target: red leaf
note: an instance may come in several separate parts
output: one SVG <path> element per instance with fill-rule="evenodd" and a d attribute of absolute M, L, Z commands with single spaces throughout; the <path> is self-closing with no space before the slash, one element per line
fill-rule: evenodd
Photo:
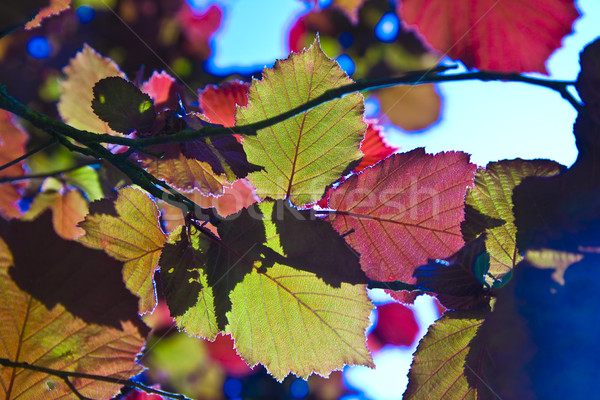
<path fill-rule="evenodd" d="M 560 46 L 563 37 L 572 32 L 572 24 L 579 15 L 573 0 L 539 0 L 535 1 L 509 0 L 457 0 L 450 2 L 446 0 L 402 0 L 399 5 L 399 14 L 409 26 L 414 26 L 431 46 L 452 58 L 460 60 L 469 68 L 486 69 L 502 71 L 533 72 L 547 73 L 545 66 L 546 59 Z"/>
<path fill-rule="evenodd" d="M 189 49 L 204 58 L 208 58 L 211 52 L 210 46 L 208 42 L 211 37 L 221 25 L 222 13 L 221 9 L 217 5 L 212 5 L 204 12 L 198 12 L 192 9 L 186 1 L 178 12 L 177 19 L 182 30 L 183 34 L 186 38 L 188 43 Z"/>
<path fill-rule="evenodd" d="M 422 148 L 406 153 L 396 154 L 357 175 L 352 176 L 332 192 L 329 202 L 330 207 L 338 211 L 328 218 L 340 234 L 352 232 L 345 237 L 346 241 L 361 254 L 361 266 L 371 280 L 392 281 L 399 280 L 409 283 L 416 283 L 413 273 L 415 268 L 426 263 L 428 259 L 448 257 L 463 246 L 460 223 L 464 218 L 464 197 L 468 186 L 472 184 L 476 165 L 469 163 L 469 155 L 461 152 L 447 152 L 434 155 L 426 154 Z"/>
<path fill-rule="evenodd" d="M 369 338 L 371 344 L 372 337 L 377 339 L 377 343 L 383 346 L 387 344 L 395 346 L 412 346 L 419 331 L 419 327 L 415 318 L 413 311 L 409 308 L 399 303 L 389 303 L 377 307 L 378 314 L 377 323 Z"/>
<path fill-rule="evenodd" d="M 14 123 L 14 118 L 12 114 L 0 109 L 0 165 L 10 162 L 19 156 L 25 153 L 25 145 L 27 141 L 27 134 Z M 4 217 L 11 218 L 19 217 L 21 214 L 16 203 L 21 199 L 20 191 L 24 185 L 22 182 L 0 184 L 0 215 Z M 11 177 L 22 176 L 24 172 L 21 164 L 17 164 L 0 171 L 0 177 L 10 176 Z"/>
<path fill-rule="evenodd" d="M 218 334 L 213 342 L 207 341 L 205 342 L 210 357 L 221 365 L 229 375 L 237 377 L 244 377 L 254 372 L 237 353 L 234 347 L 234 343 L 230 335 Z"/>
<path fill-rule="evenodd" d="M 149 394 L 145 392 L 139 391 L 135 389 L 131 391 L 125 396 L 120 399 L 125 400 L 164 400 L 165 398 L 159 395 L 153 394 Z"/>
<path fill-rule="evenodd" d="M 180 98 L 184 99 L 184 91 L 182 87 L 176 83 L 175 77 L 174 78 L 164 71 L 160 72 L 154 71 L 152 75 L 147 81 L 143 83 L 142 91 L 147 94 L 153 99 L 156 110 L 159 112 L 165 109 L 177 109 L 179 105 L 178 100 L 179 102 L 178 93 Z"/>
<path fill-rule="evenodd" d="M 218 86 L 214 85 L 209 85 L 199 92 L 199 102 L 204 115 L 213 123 L 222 125 L 228 127 L 233 127 L 235 124 L 236 105 L 244 107 L 248 104 L 248 89 L 251 84 L 241 81 L 230 81 L 222 84 Z"/>
<path fill-rule="evenodd" d="M 380 126 L 376 125 L 375 121 L 367 121 L 368 125 L 366 130 L 365 137 L 361 143 L 360 148 L 364 155 L 364 156 L 360 164 L 355 168 L 354 172 L 360 172 L 365 168 L 373 165 L 389 156 L 399 149 L 398 147 L 391 146 L 384 141 L 383 134 Z"/>

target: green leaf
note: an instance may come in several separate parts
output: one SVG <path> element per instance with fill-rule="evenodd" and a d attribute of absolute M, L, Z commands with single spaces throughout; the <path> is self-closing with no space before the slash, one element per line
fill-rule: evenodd
<path fill-rule="evenodd" d="M 489 284 L 510 272 L 522 258 L 516 246 L 515 239 L 517 229 L 514 222 L 512 195 L 514 188 L 527 176 L 549 176 L 557 174 L 563 166 L 555 162 L 547 160 L 529 160 L 516 159 L 489 163 L 485 169 L 481 168 L 477 172 L 474 187 L 468 191 L 466 198 L 466 204 L 487 218 L 496 221 L 504 221 L 500 226 L 497 222 L 494 227 L 489 227 L 485 230 L 487 237 L 485 245 L 490 257 L 490 266 L 488 272 Z"/>
<path fill-rule="evenodd" d="M 477 399 L 476 389 L 470 386 L 466 378 L 464 365 L 469 349 L 469 343 L 476 334 L 479 327 L 483 322 L 487 311 L 470 312 L 462 311 L 452 311 L 446 313 L 443 317 L 430 327 L 427 333 L 420 342 L 414 356 L 410 371 L 408 375 L 409 383 L 403 398 L 407 400 L 460 399 Z"/>
<path fill-rule="evenodd" d="M 343 282 L 339 288 L 332 287 L 312 273 L 276 263 L 264 272 L 254 269 L 231 293 L 232 309 L 227 315 L 229 323 L 225 331 L 232 334 L 237 351 L 249 365 L 262 364 L 280 382 L 289 372 L 304 378 L 314 373 L 327 377 L 332 370 L 340 369 L 345 365 L 359 365 L 374 366 L 365 343 L 365 331 L 372 305 L 366 294 L 365 285 L 351 285 Z M 260 206 L 264 219 L 268 247 L 278 253 L 283 253 L 275 224 L 270 220 L 275 203 L 263 202 Z"/>
<path fill-rule="evenodd" d="M 259 131 L 256 137 L 244 137 L 243 144 L 250 163 L 264 166 L 265 170 L 249 174 L 248 178 L 261 198 L 288 199 L 295 205 L 302 205 L 317 201 L 323 197 L 326 186 L 338 180 L 351 163 L 362 157 L 359 147 L 366 129 L 363 119 L 364 108 L 362 94 L 354 93 L 318 106 L 300 115 Z M 310 48 L 281 61 L 277 61 L 274 67 L 263 72 L 263 80 L 253 81 L 248 94 L 248 107 L 238 108 L 236 119 L 238 125 L 244 125 L 273 117 L 307 102 L 328 91 L 352 82 L 336 63 L 324 55 L 317 40 Z"/>
<path fill-rule="evenodd" d="M 68 185 L 76 186 L 84 192 L 90 202 L 102 199 L 104 196 L 102 188 L 99 179 L 98 174 L 95 169 L 89 166 L 86 166 L 64 173 L 64 177 Z"/>
<path fill-rule="evenodd" d="M 108 124 L 110 128 L 122 133 L 127 134 L 134 130 L 139 133 L 143 133 L 147 132 L 151 129 L 156 117 L 156 112 L 152 98 L 148 95 L 142 92 L 132 83 L 120 77 L 115 76 L 102 79 L 96 83 L 93 89 L 94 97 L 92 101 L 92 108 L 95 114 Z"/>
<path fill-rule="evenodd" d="M 180 227 L 172 232 L 167 243 L 164 247 L 159 262 L 164 293 L 171 317 L 175 320 L 177 326 L 185 330 L 189 335 L 214 340 L 215 336 L 222 330 L 218 328 L 215 311 L 213 289 L 208 286 L 206 274 L 202 268 L 206 262 L 206 253 L 210 244 L 195 227 L 191 227 L 189 231 L 184 227 Z"/>
<path fill-rule="evenodd" d="M 155 204 L 146 193 L 133 187 L 126 187 L 118 191 L 118 196 L 116 200 L 101 200 L 90 205 L 90 212 L 83 222 L 78 225 L 86 231 L 86 235 L 78 238 L 79 242 L 89 247 L 103 250 L 109 255 L 118 260 L 125 262 L 123 269 L 123 279 L 128 289 L 139 297 L 139 306 L 141 314 L 152 311 L 157 303 L 153 278 L 166 238 L 160 227 L 158 210 Z"/>
<path fill-rule="evenodd" d="M 334 243 L 341 238 L 326 222 L 307 219 L 307 211 L 294 217 L 301 217 L 302 221 L 290 222 L 290 206 L 284 207 L 284 201 L 268 201 L 253 205 L 221 221 L 218 226 L 219 238 L 203 227 L 191 228 L 188 237 L 184 229 L 173 246 L 167 245 L 161 258 L 161 269 L 168 305 L 179 327 L 189 334 L 210 338 L 222 330 L 233 335 L 238 353 L 250 364 L 262 363 L 274 377 L 281 381 L 289 372 L 306 378 L 313 373 L 325 375 L 348 364 L 373 365 L 365 344 L 365 331 L 372 306 L 366 294 L 365 285 L 352 285 L 341 280 L 357 275 L 343 270 L 354 267 L 360 272 L 357 255 L 345 245 L 343 250 Z M 317 224 L 318 237 L 322 242 L 320 251 L 328 247 L 340 255 L 342 276 L 332 279 L 326 272 L 317 270 L 320 264 L 307 255 L 306 242 L 283 245 L 289 235 L 288 228 L 281 228 L 289 222 L 293 228 L 304 222 L 309 226 Z M 293 256 L 288 257 L 283 249 L 288 249 Z M 344 251 L 354 256 L 353 261 Z"/>

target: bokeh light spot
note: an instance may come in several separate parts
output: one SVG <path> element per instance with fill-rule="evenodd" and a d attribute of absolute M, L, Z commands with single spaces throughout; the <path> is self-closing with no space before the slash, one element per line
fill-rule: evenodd
<path fill-rule="evenodd" d="M 76 11 L 77 16 L 79 19 L 80 23 L 85 24 L 89 23 L 90 22 L 94 19 L 95 15 L 95 9 L 89 6 L 83 5 L 79 7 L 78 7 Z"/>
<path fill-rule="evenodd" d="M 237 397 L 241 394 L 242 388 L 242 384 L 240 380 L 236 378 L 231 377 L 226 380 L 223 387 L 223 391 L 225 395 L 231 398 L 236 397 Z"/>
<path fill-rule="evenodd" d="M 47 38 L 39 36 L 33 36 L 27 44 L 27 50 L 30 56 L 37 59 L 44 59 L 49 57 L 51 53 L 52 49 L 51 45 Z"/>
<path fill-rule="evenodd" d="M 308 383 L 304 380 L 299 378 L 292 382 L 291 386 L 290 387 L 290 392 L 293 398 L 297 399 L 301 399 L 306 397 L 309 393 L 309 387 Z"/>
<path fill-rule="evenodd" d="M 390 42 L 394 41 L 397 37 L 399 32 L 400 22 L 398 17 L 394 12 L 389 12 L 383 15 L 375 27 L 375 34 L 377 38 L 381 41 L 386 42 Z"/>

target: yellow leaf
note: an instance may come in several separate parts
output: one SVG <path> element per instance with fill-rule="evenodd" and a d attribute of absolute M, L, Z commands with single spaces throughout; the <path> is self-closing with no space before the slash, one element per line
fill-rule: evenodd
<path fill-rule="evenodd" d="M 99 133 L 106 133 L 117 135 L 122 135 L 110 129 L 107 124 L 98 117 L 93 111 L 91 105 L 93 98 L 93 86 L 100 80 L 107 77 L 116 76 L 125 77 L 125 75 L 111 59 L 104 57 L 85 43 L 84 46 L 63 70 L 67 78 L 60 84 L 61 96 L 57 106 L 60 115 L 64 122 L 78 129 Z"/>
<path fill-rule="evenodd" d="M 80 225 L 85 230 L 86 234 L 77 240 L 83 244 L 94 249 L 102 249 L 109 255 L 118 260 L 125 262 L 123 269 L 123 279 L 127 288 L 133 293 L 139 297 L 139 310 L 141 314 L 152 311 L 156 304 L 156 297 L 153 276 L 158 266 L 158 262 L 166 237 L 162 231 L 158 220 L 159 212 L 154 202 L 142 191 L 132 187 L 127 187 L 119 190 L 117 199 L 113 201 L 103 200 L 90 204 L 90 213 Z"/>

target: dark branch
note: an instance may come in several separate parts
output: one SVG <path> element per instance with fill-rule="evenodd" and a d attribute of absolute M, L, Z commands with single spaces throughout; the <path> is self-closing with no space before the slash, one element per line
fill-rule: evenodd
<path fill-rule="evenodd" d="M 52 146 L 58 143 L 59 142 L 55 139 L 52 140 L 36 148 L 9 162 L 1 166 L 0 167 L 0 171 L 5 169 L 22 161 L 31 156 Z"/>
<path fill-rule="evenodd" d="M 23 362 L 15 362 L 4 358 L 0 358 L 0 365 L 13 368 L 21 368 L 48 374 L 58 377 L 65 381 L 71 390 L 74 390 L 73 384 L 70 384 L 69 378 L 81 378 L 110 383 L 121 386 L 124 386 L 141 390 L 147 393 L 160 395 L 167 398 L 178 400 L 191 400 L 183 395 L 152 388 L 138 382 L 122 379 L 90 374 L 75 372 L 55 370 Z M 75 389 L 74 393 L 76 395 L 81 399 L 80 395 Z"/>
<path fill-rule="evenodd" d="M 484 71 L 446 75 L 442 73 L 454 67 L 441 66 L 433 70 L 411 72 L 399 77 L 391 77 L 369 80 L 359 80 L 351 84 L 328 90 L 321 95 L 299 106 L 273 117 L 247 125 L 237 126 L 233 128 L 216 125 L 208 125 L 196 130 L 186 129 L 171 135 L 166 135 L 135 139 L 95 133 L 79 130 L 70 126 L 54 120 L 47 116 L 30 109 L 7 94 L 4 86 L 0 86 L 0 108 L 7 110 L 29 121 L 36 126 L 44 130 L 57 130 L 66 136 L 86 145 L 93 143 L 109 143 L 141 148 L 159 144 L 176 143 L 191 141 L 204 137 L 212 137 L 230 135 L 234 133 L 250 135 L 256 135 L 257 131 L 279 123 L 327 102 L 355 92 L 383 88 L 402 84 L 411 85 L 471 80 L 521 82 L 549 88 L 558 92 L 579 110 L 581 106 L 568 91 L 567 87 L 575 83 L 571 81 L 559 81 L 525 76 L 515 73 L 493 72 Z"/>
<path fill-rule="evenodd" d="M 428 290 L 425 290 L 417 285 L 410 284 L 400 281 L 394 281 L 386 282 L 376 281 L 370 280 L 366 288 L 373 289 L 377 288 L 380 289 L 385 289 L 395 291 L 411 291 L 428 292 Z"/>
<path fill-rule="evenodd" d="M 64 173 L 70 172 L 87 166 L 100 165 L 99 161 L 92 161 L 61 170 L 45 173 L 25 175 L 23 176 L 8 177 L 4 177 L 0 178 L 0 183 L 12 182 L 21 180 L 41 178 L 45 178 L 60 175 Z"/>

